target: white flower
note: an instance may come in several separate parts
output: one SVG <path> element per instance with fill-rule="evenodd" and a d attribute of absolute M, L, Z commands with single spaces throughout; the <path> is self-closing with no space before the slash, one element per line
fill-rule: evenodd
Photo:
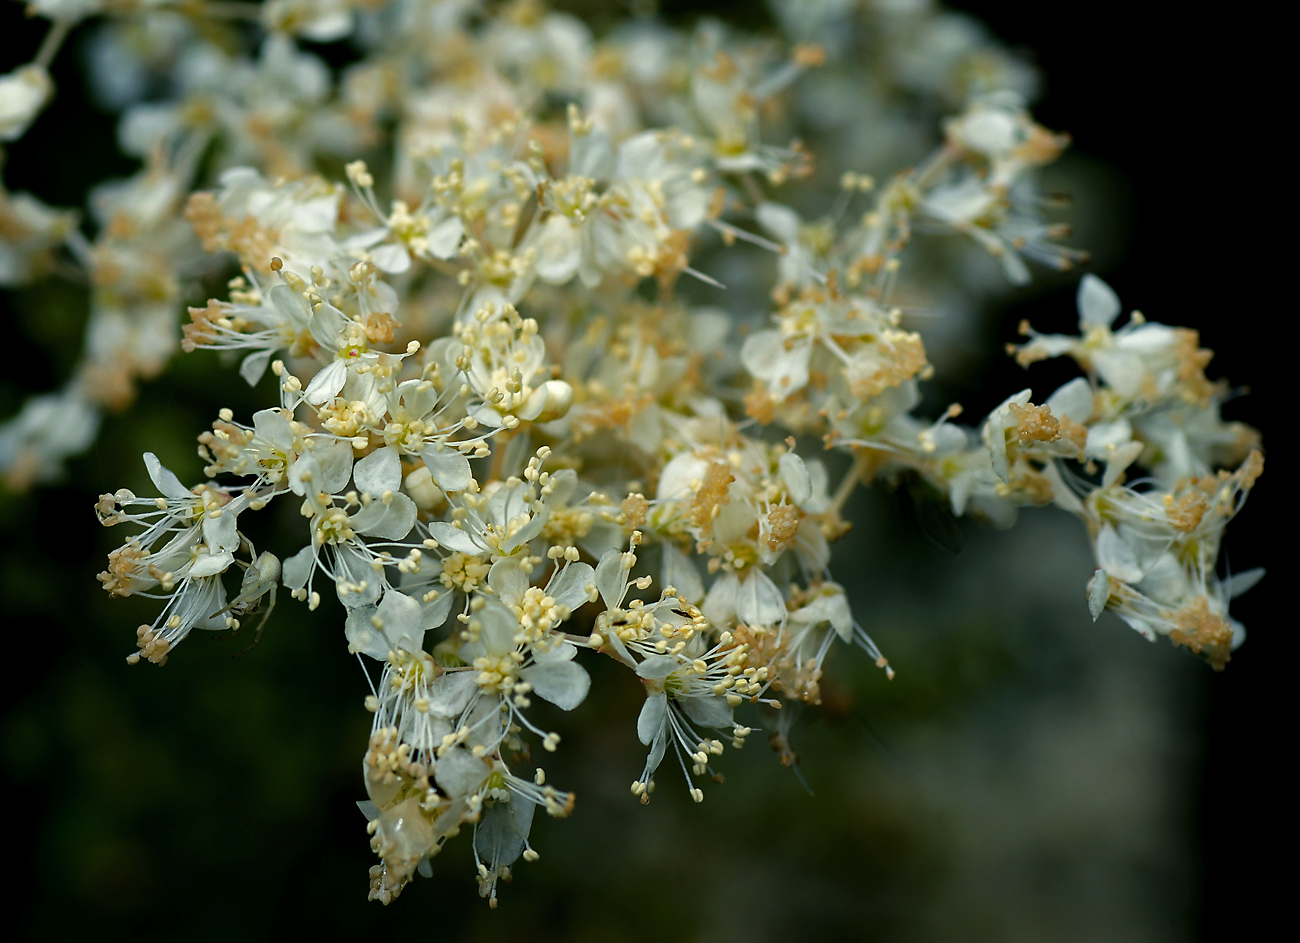
<path fill-rule="evenodd" d="M 419 602 L 405 594 L 391 589 L 386 592 L 378 605 L 367 605 L 349 609 L 345 629 L 350 652 L 363 654 L 378 660 L 386 660 L 391 652 L 419 653 L 422 649 L 422 641 L 425 630 L 425 622 Z"/>
<path fill-rule="evenodd" d="M 46 69 L 42 66 L 32 64 L 0 76 L 0 141 L 14 141 L 22 136 L 53 93 L 53 84 Z"/>
<path fill-rule="evenodd" d="M 399 490 L 401 482 L 400 460 L 392 446 L 377 450 L 352 466 L 350 444 L 343 442 L 309 452 L 296 460 L 289 472 L 290 489 L 304 497 L 304 510 L 311 518 L 311 543 L 283 563 L 284 584 L 299 598 L 317 600 L 310 586 L 317 568 L 322 569 L 335 583 L 340 599 L 351 609 L 374 603 L 387 585 L 380 556 L 363 540 L 363 536 L 398 542 L 410 532 L 416 521 L 415 503 Z M 358 492 L 345 496 L 345 507 L 338 506 L 336 493 L 346 485 L 349 471 L 355 476 Z"/>
<path fill-rule="evenodd" d="M 481 598 L 482 605 L 473 606 L 469 623 L 469 639 L 460 650 L 460 657 L 479 671 L 478 683 L 485 692 L 495 692 L 516 707 L 527 707 L 527 695 L 532 692 L 566 710 L 572 710 L 584 700 L 591 682 L 587 672 L 572 660 L 577 649 L 569 642 L 534 645 L 534 631 L 521 625 L 521 619 L 505 605 L 491 598 Z"/>
<path fill-rule="evenodd" d="M 486 496 L 477 496 L 474 504 L 466 506 L 451 522 L 431 522 L 428 526 L 429 535 L 446 549 L 470 555 L 486 554 L 494 560 L 526 551 L 529 542 L 540 534 L 549 516 L 549 506 L 537 498 L 536 491 L 529 482 L 514 479 L 501 485 Z"/>
<path fill-rule="evenodd" d="M 45 273 L 54 263 L 53 252 L 76 227 L 76 216 L 72 213 L 53 209 L 27 193 L 7 193 L 0 189 L 0 286 L 10 287 L 24 284 Z"/>
<path fill-rule="evenodd" d="M 756 694 L 766 677 L 766 669 L 743 671 L 746 661 L 746 645 L 735 645 L 729 633 L 724 633 L 718 646 L 705 652 L 703 637 L 697 634 L 674 654 L 649 654 L 635 667 L 647 693 L 637 721 L 638 740 L 651 748 L 641 775 L 632 785 L 632 792 L 645 802 L 653 788 L 653 777 L 670 744 L 679 755 L 692 759 L 692 774 L 698 776 L 708 771 L 711 757 L 723 753 L 722 742 L 702 736 L 695 727 L 730 729 L 734 747 L 739 749 L 750 730 L 734 722 L 733 707 L 741 702 L 743 694 Z M 704 793 L 687 778 L 688 791 L 696 802 L 702 801 Z"/>
<path fill-rule="evenodd" d="M 27 400 L 18 414 L 0 425 L 0 469 L 11 487 L 22 488 L 32 483 L 51 481 L 59 476 L 65 460 L 84 451 L 96 437 L 101 421 L 101 408 L 88 400 L 79 388 L 75 387 L 57 393 L 40 395 Z"/>

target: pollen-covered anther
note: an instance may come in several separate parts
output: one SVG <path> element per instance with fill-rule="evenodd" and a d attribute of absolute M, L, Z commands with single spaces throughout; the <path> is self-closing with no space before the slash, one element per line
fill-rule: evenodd
<path fill-rule="evenodd" d="M 1032 402 L 1022 406 L 1012 403 L 1008 407 L 1012 417 L 1016 420 L 1015 434 L 1022 443 L 1039 442 L 1053 442 L 1061 438 L 1060 422 L 1052 416 L 1050 407 L 1045 404 L 1036 406 Z"/>
<path fill-rule="evenodd" d="M 1230 660 L 1233 635 L 1232 628 L 1224 618 L 1210 610 L 1206 596 L 1200 596 L 1172 614 L 1175 627 L 1168 635 L 1175 645 L 1183 646 L 1204 658 L 1217 671 L 1222 671 Z"/>

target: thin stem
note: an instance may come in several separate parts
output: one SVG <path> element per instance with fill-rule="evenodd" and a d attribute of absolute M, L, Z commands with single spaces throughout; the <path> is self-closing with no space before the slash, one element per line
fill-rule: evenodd
<path fill-rule="evenodd" d="M 34 60 L 35 65 L 47 70 L 52 63 L 73 25 L 72 19 L 58 19 L 53 22 L 40 47 Z"/>
<path fill-rule="evenodd" d="M 867 453 L 865 449 L 856 450 L 853 464 L 838 486 L 829 509 L 832 514 L 839 517 L 844 506 L 867 467 Z"/>

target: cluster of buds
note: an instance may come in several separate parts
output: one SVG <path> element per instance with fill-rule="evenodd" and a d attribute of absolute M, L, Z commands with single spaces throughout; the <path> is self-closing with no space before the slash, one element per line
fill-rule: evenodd
<path fill-rule="evenodd" d="M 1022 505 L 1054 503 L 1083 519 L 1099 563 L 1079 606 L 1114 611 L 1146 637 L 1165 636 L 1221 669 L 1245 636 L 1226 608 L 1260 574 L 1217 575 L 1220 536 L 1263 468 L 1255 431 L 1219 418 L 1226 387 L 1207 380 L 1196 333 L 1132 317 L 1118 329 L 1119 299 L 1095 276 L 1080 282 L 1080 336 L 1030 335 L 1013 353 L 1021 363 L 1068 355 L 1085 373 L 1035 405 L 1025 389 L 976 426 L 918 415 L 922 384 L 933 376 L 925 332 L 902 313 L 951 286 L 984 293 L 979 265 L 948 265 L 918 233 L 947 232 L 1011 284 L 1030 278 L 1029 262 L 1067 271 L 1084 258 L 1043 215 L 1035 174 L 1068 144 L 1028 114 L 1033 74 L 961 19 L 926 5 L 774 2 L 788 49 L 705 21 L 688 34 L 647 18 L 596 37 L 578 20 L 526 0 L 483 11 L 460 0 L 276 0 L 263 4 L 35 0 L 52 34 L 34 63 L 0 78 L 0 133 L 16 141 L 49 98 L 48 62 L 81 17 L 103 16 L 94 57 L 119 108 L 122 147 L 145 160 L 139 175 L 95 192 L 96 235 L 29 195 L 0 192 L 0 281 L 31 282 L 70 260 L 93 285 L 86 351 L 73 379 L 0 428 L 0 461 L 13 484 L 43 480 L 93 440 L 101 410 L 128 402 L 135 380 L 160 370 L 174 350 L 233 354 L 241 381 L 267 392 L 265 407 L 242 419 L 225 409 L 199 439 L 205 479 L 191 488 L 146 453 L 157 497 L 105 493 L 96 507 L 102 524 L 133 528 L 100 578 L 109 593 L 161 601 L 127 661 L 163 664 L 193 630 L 259 634 L 280 587 L 313 611 L 331 591 L 344 609 L 341 643 L 369 666 L 371 735 L 364 759 L 374 898 L 388 903 L 468 824 L 481 892 L 493 903 L 514 862 L 538 857 L 528 838 L 536 810 L 563 818 L 575 805 L 531 760 L 562 742 L 529 714 L 536 697 L 572 712 L 587 698 L 589 659 L 605 657 L 633 672 L 646 696 L 632 727 L 648 754 L 630 792 L 647 803 L 660 776 L 680 776 L 697 803 L 721 755 L 767 723 L 784 733 L 783 704 L 820 702 L 823 665 L 833 648 L 858 648 L 893 675 L 829 565 L 855 488 L 918 476 L 945 495 L 953 512 L 1009 525 Z M 301 511 L 301 527 L 259 554 L 246 534 L 250 517 L 285 502 Z M 177 328 L 184 284 L 233 261 L 240 273 Z M 356 59 L 338 72 L 309 50 L 312 42 L 352 42 Z M 859 53 L 884 36 L 890 43 L 868 72 Z M 867 172 L 901 160 L 910 168 L 879 184 Z M 898 152 L 933 131 L 931 154 Z M 931 109 L 897 108 L 900 90 Z"/>

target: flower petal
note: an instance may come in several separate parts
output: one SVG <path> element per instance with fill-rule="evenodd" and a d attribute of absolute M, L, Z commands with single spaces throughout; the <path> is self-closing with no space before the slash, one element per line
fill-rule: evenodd
<path fill-rule="evenodd" d="M 195 497 L 192 492 L 186 489 L 174 473 L 161 464 L 160 460 L 151 452 L 145 452 L 143 456 L 150 479 L 164 497 L 175 499 L 191 499 Z"/>
<path fill-rule="evenodd" d="M 657 654 L 646 657 L 637 667 L 636 672 L 639 677 L 650 680 L 659 680 L 665 678 L 681 665 L 681 661 L 676 656 L 664 654 Z"/>
<path fill-rule="evenodd" d="M 650 745 L 665 725 L 667 706 L 667 696 L 661 693 L 647 697 L 639 714 L 637 724 L 637 730 L 639 741 L 646 745 Z"/>
<path fill-rule="evenodd" d="M 335 360 L 329 364 L 315 375 L 309 383 L 304 392 L 304 398 L 310 405 L 319 406 L 335 398 L 342 389 L 347 378 L 347 365 L 345 361 Z"/>
<path fill-rule="evenodd" d="M 1121 311 L 1121 305 L 1117 295 L 1111 287 L 1101 279 L 1089 273 L 1081 279 L 1077 295 L 1080 328 L 1084 333 L 1089 328 L 1097 326 L 1110 326 Z"/>
<path fill-rule="evenodd" d="M 403 493 L 391 493 L 389 502 L 374 500 L 367 506 L 360 509 L 351 519 L 351 526 L 357 533 L 394 540 L 401 540 L 409 534 L 416 521 L 416 507 L 413 501 Z"/>
<path fill-rule="evenodd" d="M 356 462 L 353 468 L 353 478 L 358 491 L 380 497 L 386 492 L 396 492 L 401 486 L 401 465 L 397 449 L 392 446 L 386 446 L 373 452 Z"/>
<path fill-rule="evenodd" d="M 563 567 L 548 583 L 546 592 L 559 604 L 573 612 L 588 601 L 588 587 L 594 583 L 594 570 L 590 565 L 582 562 L 575 562 Z"/>
<path fill-rule="evenodd" d="M 703 726 L 717 728 L 729 727 L 733 722 L 733 710 L 724 697 L 683 697 L 676 700 L 678 704 L 692 721 Z"/>
<path fill-rule="evenodd" d="M 428 689 L 429 711 L 433 715 L 450 719 L 457 718 L 468 705 L 471 699 L 479 690 L 477 682 L 478 670 L 471 669 L 462 671 L 452 671 L 443 675 L 430 684 Z"/>
<path fill-rule="evenodd" d="M 755 569 L 751 571 L 739 586 L 736 597 L 736 615 L 747 624 L 774 625 L 783 621 L 787 615 L 783 596 L 773 581 L 763 571 Z"/>
<path fill-rule="evenodd" d="M 1089 610 L 1094 622 L 1098 619 L 1101 613 L 1105 608 L 1109 595 L 1109 582 L 1105 570 L 1100 568 L 1095 571 L 1094 576 L 1089 585 L 1089 596 L 1088 600 Z"/>
<path fill-rule="evenodd" d="M 1096 552 L 1099 566 L 1108 574 L 1128 583 L 1136 582 L 1142 579 L 1143 571 L 1132 548 L 1123 541 L 1114 527 L 1108 524 L 1103 526 L 1096 542 Z"/>
<path fill-rule="evenodd" d="M 395 590 L 391 590 L 385 593 L 376 613 L 381 623 L 378 627 L 394 650 L 401 650 L 413 653 L 422 650 L 424 630 L 423 612 L 419 602 L 411 597 Z"/>
<path fill-rule="evenodd" d="M 590 687 L 590 677 L 582 666 L 572 661 L 560 661 L 532 665 L 519 673 L 532 687 L 534 693 L 564 710 L 572 710 L 582 703 Z"/>
<path fill-rule="evenodd" d="M 345 623 L 345 635 L 349 644 L 349 651 L 360 653 L 381 661 L 386 659 L 391 647 L 389 642 L 375 626 L 371 619 L 376 618 L 377 608 L 373 606 L 362 606 L 348 611 Z"/>
<path fill-rule="evenodd" d="M 472 480 L 472 474 L 467 458 L 454 449 L 440 445 L 436 445 L 421 451 L 420 456 L 428 468 L 435 484 L 444 492 L 461 492 L 468 488 Z"/>
<path fill-rule="evenodd" d="M 451 523 L 437 521 L 429 523 L 428 528 L 431 536 L 440 546 L 453 551 L 471 555 L 478 555 L 486 552 L 486 548 L 482 546 L 467 532 Z"/>
<path fill-rule="evenodd" d="M 459 798 L 477 791 L 486 779 L 490 771 L 486 761 L 473 755 L 466 749 L 458 747 L 448 751 L 435 762 L 434 778 L 440 788 L 451 798 Z"/>

